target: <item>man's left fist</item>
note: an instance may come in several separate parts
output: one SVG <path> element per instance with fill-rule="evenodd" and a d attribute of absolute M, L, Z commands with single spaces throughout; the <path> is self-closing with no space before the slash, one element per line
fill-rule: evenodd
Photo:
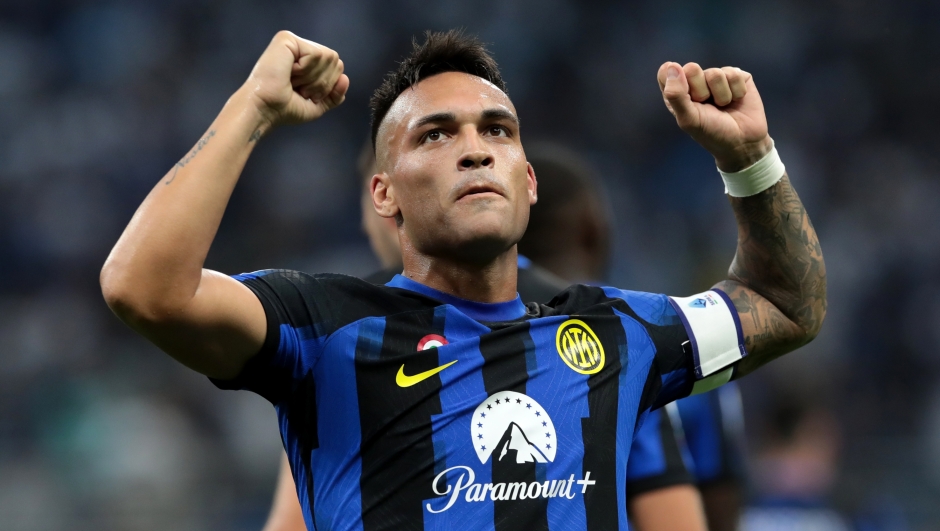
<path fill-rule="evenodd" d="M 704 70 L 696 63 L 688 63 L 683 66 L 673 62 L 666 62 L 660 67 L 657 78 L 667 107 L 675 117 L 679 126 L 713 155 L 719 168 L 726 172 L 738 172 L 758 161 L 771 150 L 773 144 L 768 134 L 768 129 L 762 101 L 750 74 L 736 67 L 711 68 Z"/>

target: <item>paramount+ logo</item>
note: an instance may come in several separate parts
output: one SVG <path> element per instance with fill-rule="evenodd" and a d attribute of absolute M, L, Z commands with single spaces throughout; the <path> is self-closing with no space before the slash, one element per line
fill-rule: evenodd
<path fill-rule="evenodd" d="M 564 322 L 558 329 L 556 335 L 556 348 L 561 359 L 573 370 L 579 373 L 588 375 L 597 373 L 602 369 L 605 363 L 605 355 L 603 346 L 594 331 L 583 321 L 576 319 L 571 319 Z"/>
<path fill-rule="evenodd" d="M 469 503 L 539 499 L 575 500 L 579 490 L 582 496 L 596 484 L 588 470 L 577 475 L 563 472 L 554 479 L 542 476 L 541 481 L 519 482 L 476 482 L 480 475 L 492 480 L 491 467 L 499 464 L 504 470 L 529 463 L 556 463 L 559 441 L 559 437 L 548 411 L 531 396 L 512 391 L 501 391 L 489 396 L 479 404 L 471 417 L 469 439 L 480 462 L 479 468 L 461 465 L 452 466 L 439 473 L 432 482 L 432 490 L 440 499 L 426 503 L 425 507 L 431 515 L 445 512 L 461 501 Z M 570 460 L 568 465 L 563 464 L 557 468 L 544 468 L 545 475 L 555 473 L 568 467 L 581 469 L 580 465 L 571 466 Z M 477 472 L 490 468 L 485 475 Z"/>

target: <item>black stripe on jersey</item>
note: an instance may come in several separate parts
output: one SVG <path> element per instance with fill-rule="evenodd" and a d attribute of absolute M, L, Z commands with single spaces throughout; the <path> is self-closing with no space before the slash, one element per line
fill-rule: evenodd
<path fill-rule="evenodd" d="M 314 491 L 312 467 L 311 468 L 312 451 L 319 447 L 317 424 L 316 388 L 313 375 L 309 373 L 301 379 L 295 381 L 292 392 L 284 403 L 287 408 L 286 414 L 289 428 L 296 438 L 300 453 L 306 479 L 306 490 L 311 514 L 315 514 L 314 507 Z"/>
<path fill-rule="evenodd" d="M 607 306 L 595 306 L 591 313 L 578 315 L 595 333 L 604 347 L 605 363 L 601 371 L 588 377 L 588 397 L 589 417 L 581 419 L 583 444 L 585 451 L 582 474 L 586 476 L 589 471 L 591 480 L 596 481 L 596 487 L 588 489 L 584 495 L 588 531 L 617 529 L 619 525 L 619 509 L 625 501 L 617 497 L 617 421 L 619 400 L 621 364 L 620 352 L 627 352 L 627 339 L 620 320 Z"/>
<path fill-rule="evenodd" d="M 512 322 L 493 324 L 493 332 L 481 336 L 479 349 L 484 360 L 482 372 L 485 389 L 488 395 L 503 391 L 512 391 L 525 394 L 528 375 L 526 360 L 527 343 L 531 347 L 532 341 L 528 334 L 528 322 Z M 496 531 L 548 530 L 547 498 L 520 500 L 494 500 L 494 524 Z M 523 482 L 527 484 L 537 481 L 536 463 L 516 463 L 513 454 L 507 454 L 507 458 L 501 461 L 496 451 L 491 455 L 492 483 L 510 483 Z M 519 327 L 525 327 L 522 332 Z"/>
<path fill-rule="evenodd" d="M 443 319 L 435 319 L 434 308 L 393 315 L 386 318 L 381 348 L 376 357 L 373 349 L 356 347 L 356 378 L 361 429 L 361 451 L 362 473 L 360 481 L 363 527 L 365 531 L 388 530 L 423 530 L 422 500 L 438 497 L 432 491 L 435 466 L 431 416 L 441 413 L 440 395 L 441 381 L 437 374 L 410 387 L 402 388 L 396 384 L 396 375 L 403 364 L 405 374 L 412 375 L 438 367 L 438 354 L 435 348 L 417 352 L 418 342 L 428 334 L 443 335 L 444 326 Z"/>

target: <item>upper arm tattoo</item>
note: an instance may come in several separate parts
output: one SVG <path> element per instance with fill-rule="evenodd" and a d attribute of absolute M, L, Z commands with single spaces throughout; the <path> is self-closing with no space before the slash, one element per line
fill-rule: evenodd
<path fill-rule="evenodd" d="M 776 185 L 752 197 L 730 198 L 739 227 L 738 248 L 729 272 L 729 279 L 716 285 L 731 298 L 742 320 L 749 320 L 745 341 L 749 354 L 758 354 L 745 365 L 752 369 L 813 339 L 819 331 L 826 312 L 826 271 L 821 249 L 814 227 L 788 178 L 785 174 Z"/>

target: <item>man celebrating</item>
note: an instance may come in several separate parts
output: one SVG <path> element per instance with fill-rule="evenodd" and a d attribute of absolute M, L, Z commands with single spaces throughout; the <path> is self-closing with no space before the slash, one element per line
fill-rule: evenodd
<path fill-rule="evenodd" d="M 539 202 L 531 210 L 526 233 L 517 245 L 521 253 L 525 248 L 538 258 L 531 261 L 520 253 L 518 262 L 517 291 L 523 301 L 548 301 L 565 289 L 576 279 L 596 285 L 607 265 L 610 240 L 608 209 L 601 191 L 586 163 L 574 153 L 556 144 L 528 145 L 527 160 L 539 173 Z M 692 455 L 683 442 L 682 429 L 678 418 L 665 411 L 674 405 L 714 394 L 704 393 L 670 404 L 665 408 L 649 412 L 645 421 L 635 432 L 629 455 L 626 485 L 628 514 L 634 531 L 698 531 L 707 529 L 702 503 L 687 465 Z M 394 219 L 380 217 L 373 208 L 371 182 L 376 172 L 373 146 L 370 140 L 361 150 L 358 167 L 362 182 L 362 227 L 373 251 L 385 269 L 364 278 L 374 284 L 385 284 L 402 271 L 402 260 L 397 225 Z M 286 454 L 282 461 L 271 511 L 263 531 L 306 531 L 306 526 Z M 539 264 L 549 264 L 566 276 L 567 281 L 541 268 Z M 735 384 L 729 383 L 718 390 L 725 390 Z"/>
<path fill-rule="evenodd" d="M 536 177 L 522 150 L 519 121 L 494 61 L 478 43 L 457 33 L 433 34 L 390 74 L 373 98 L 373 134 L 378 172 L 370 183 L 375 210 L 398 223 L 404 272 L 382 287 L 348 277 L 272 270 L 230 277 L 201 268 L 244 163 L 260 138 L 276 125 L 314 120 L 342 102 L 349 83 L 336 52 L 281 31 L 260 58 L 245 85 L 232 96 L 206 134 L 149 194 L 110 255 L 100 276 L 105 299 L 118 316 L 179 361 L 212 378 L 219 387 L 252 389 L 274 403 L 308 529 L 626 529 L 625 488 L 627 457 L 637 418 L 644 411 L 743 375 L 816 337 L 825 313 L 825 271 L 816 235 L 769 139 L 761 100 L 749 74 L 733 68 L 703 70 L 696 65 L 663 64 L 658 75 L 666 102 L 681 127 L 713 154 L 724 178 L 739 225 L 738 249 L 728 277 L 706 293 L 680 298 L 580 285 L 564 290 L 547 305 L 523 304 L 516 294 L 517 243 L 525 229 L 530 205 L 536 201 Z"/>

